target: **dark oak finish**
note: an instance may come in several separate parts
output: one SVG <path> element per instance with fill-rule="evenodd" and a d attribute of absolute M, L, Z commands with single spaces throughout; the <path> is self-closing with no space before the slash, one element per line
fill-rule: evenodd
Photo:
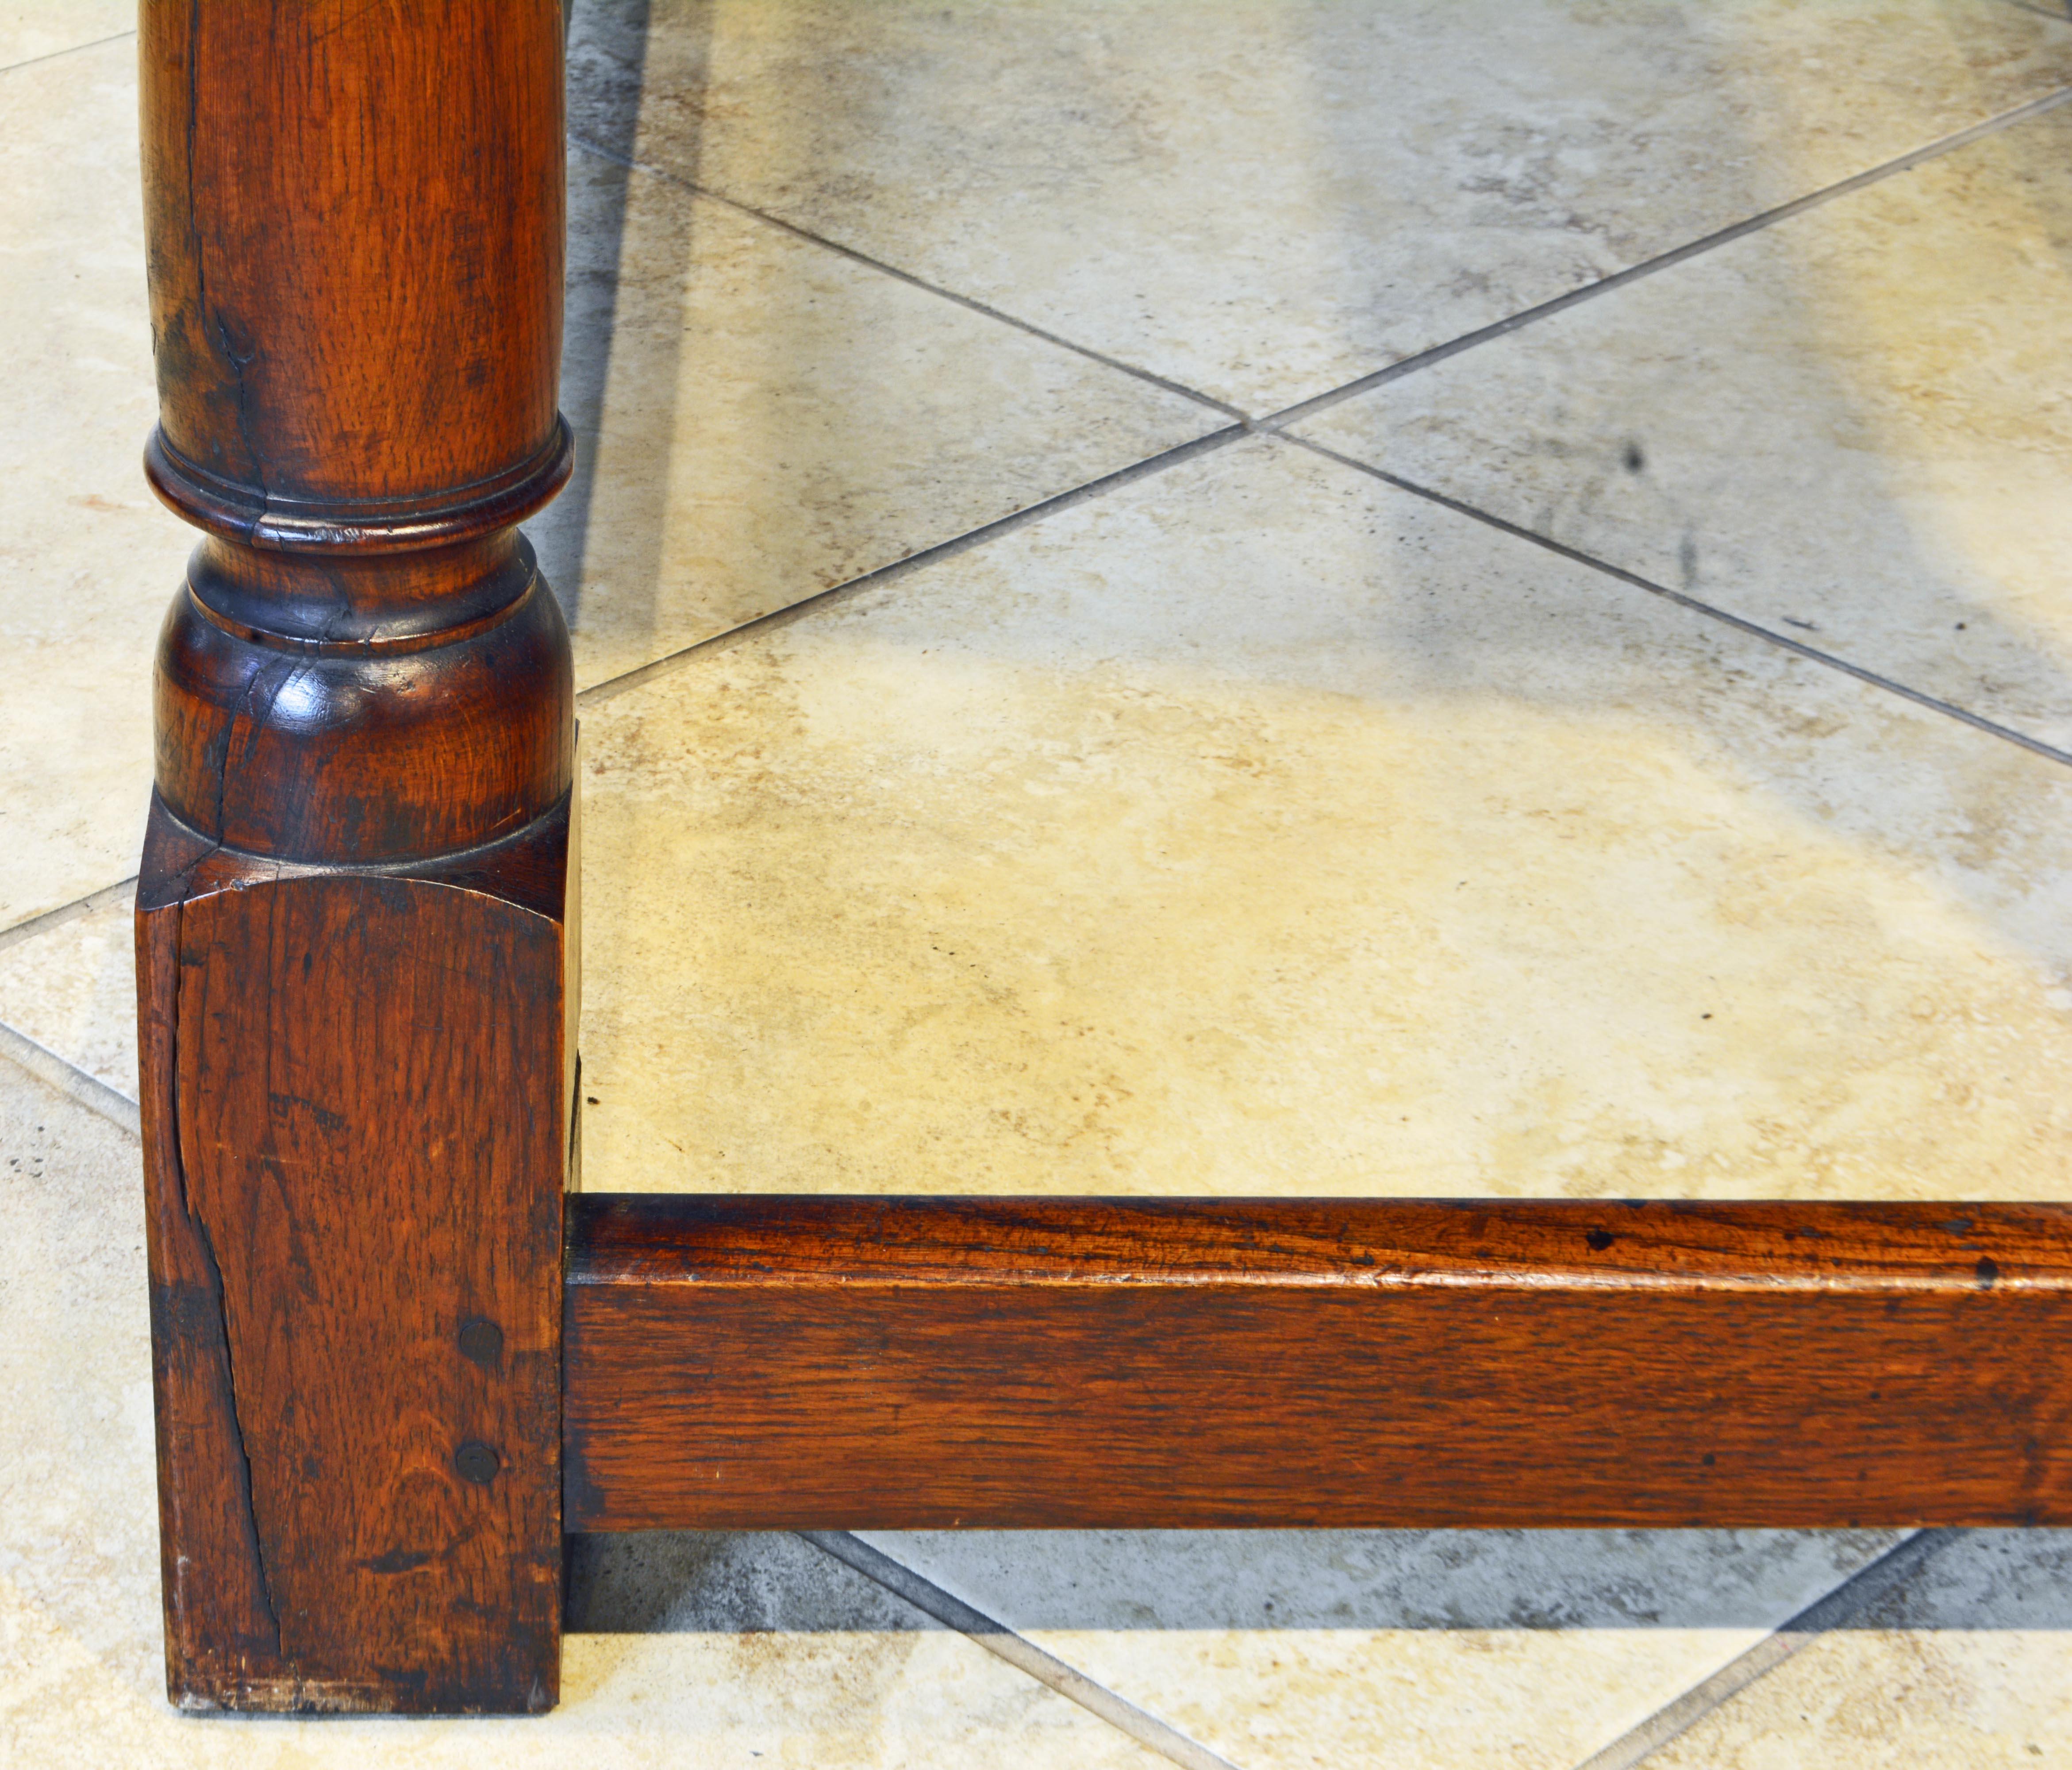
<path fill-rule="evenodd" d="M 140 1019 L 169 1688 L 183 1706 L 267 1710 L 524 1710 L 554 1701 L 560 1651 L 559 1289 L 574 1001 L 573 681 L 566 628 L 515 525 L 567 477 L 569 437 L 555 409 L 562 261 L 561 14 L 555 1 L 145 0 L 140 29 L 149 261 L 162 421 L 146 455 L 154 488 L 205 534 L 162 631 L 155 677 L 156 787 L 137 904 Z"/>
<path fill-rule="evenodd" d="M 565 831 L 538 832 L 545 866 L 508 854 L 502 883 L 287 868 L 199 846 L 159 808 L 139 908 L 150 1237 L 170 1675 L 175 1698 L 188 1707 L 536 1710 L 553 1700 L 560 1581 L 558 1299 L 562 1122 L 562 924 L 525 900 L 551 895 Z"/>
<path fill-rule="evenodd" d="M 148 258 L 162 421 L 146 454 L 153 487 L 204 535 L 166 619 L 157 661 L 155 785 L 137 904 L 142 1096 L 170 1691 L 184 1707 L 459 1712 L 539 1710 L 557 1694 L 561 1527 L 682 1527 L 2072 1524 L 2072 1211 L 2061 1207 L 620 1196 L 569 1200 L 577 943 L 573 686 L 568 633 L 516 525 L 568 477 L 570 438 L 555 408 L 562 265 L 561 10 L 555 0 L 144 0 L 141 31 Z"/>
<path fill-rule="evenodd" d="M 565 1384 L 567 1528 L 1399 1526 L 2072 1524 L 2072 1211 L 2054 1206 L 689 1197 L 597 1196 L 570 1200 Z"/>
<path fill-rule="evenodd" d="M 557 0 L 423 0 L 372 6 L 364 0 L 145 0 L 140 10 L 144 163 L 152 316 L 162 411 L 146 467 L 169 502 L 207 528 L 262 545 L 337 544 L 351 528 L 381 531 L 384 550 L 475 537 L 529 514 L 568 468 L 569 438 L 557 414 L 565 231 L 562 23 Z"/>

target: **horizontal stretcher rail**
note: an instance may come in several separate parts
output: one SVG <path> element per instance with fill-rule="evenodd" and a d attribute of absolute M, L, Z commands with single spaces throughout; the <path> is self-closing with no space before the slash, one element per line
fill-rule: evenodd
<path fill-rule="evenodd" d="M 570 1200 L 565 1307 L 565 1498 L 566 1528 L 1836 1525 L 2072 1523 L 2072 1210 L 2058 1205 L 616 1196 Z"/>

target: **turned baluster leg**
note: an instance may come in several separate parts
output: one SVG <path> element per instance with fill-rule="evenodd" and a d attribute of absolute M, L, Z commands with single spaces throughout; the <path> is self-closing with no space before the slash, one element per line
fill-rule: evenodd
<path fill-rule="evenodd" d="M 205 533 L 164 627 L 155 673 L 156 785 L 137 905 L 142 1067 L 169 1684 L 183 1706 L 250 1709 L 522 1712 L 555 1700 L 560 1632 L 560 1264 L 574 982 L 572 673 L 565 624 L 516 527 L 567 477 L 570 441 L 556 410 L 563 255 L 561 18 L 558 1 L 144 0 L 140 45 L 150 294 L 162 416 L 146 464 L 159 496 Z"/>

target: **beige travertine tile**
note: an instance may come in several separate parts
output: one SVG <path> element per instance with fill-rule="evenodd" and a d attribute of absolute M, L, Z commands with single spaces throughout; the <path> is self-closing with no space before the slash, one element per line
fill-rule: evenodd
<path fill-rule="evenodd" d="M 1223 426 L 1222 414 L 988 319 L 656 178 L 578 152 L 571 156 L 571 298 L 562 389 L 585 467 L 559 502 L 528 527 L 574 622 L 579 685 L 592 684 Z"/>
<path fill-rule="evenodd" d="M 122 887 L 105 892 L 84 912 L 0 946 L 0 1023 L 21 1033 L 134 1101 L 138 1092 L 133 922 L 134 887 Z"/>
<path fill-rule="evenodd" d="M 1893 157 L 2072 80 L 2072 31 L 2046 8 L 1989 0 L 1749 0 L 1618 6 L 1585 0 L 1424 0 L 1402 5 L 1083 0 L 945 6 L 933 1 L 603 0 L 579 14 L 573 56 L 573 126 L 1025 320 L 1260 413 L 1313 394 Z"/>
<path fill-rule="evenodd" d="M 565 396 L 602 430 L 575 486 L 529 529 L 574 620 L 579 683 L 602 680 L 1222 426 L 1219 415 L 641 175 L 615 185 L 610 166 L 582 154 L 571 160 L 573 306 Z M 15 816 L 60 822 L 50 901 L 61 904 L 134 865 L 150 776 L 147 693 L 150 640 L 179 569 L 124 604 L 134 632 L 124 632 L 84 571 L 61 582 L 50 562 L 23 561 L 31 582 L 50 584 L 48 619 L 69 624 L 81 680 L 55 684 L 22 710 L 101 730 L 113 675 L 117 709 L 135 702 L 130 725 L 115 724 L 135 753 L 74 738 L 118 806 L 134 801 L 135 823 L 78 801 L 76 780 L 23 775 Z M 0 1018 L 128 1094 L 136 1090 L 126 909 L 112 908 L 0 953 Z M 109 553 L 111 538 L 96 525 L 80 541 L 87 555 Z M 166 517 L 180 548 L 191 537 Z"/>
<path fill-rule="evenodd" d="M 2072 473 L 2072 408 L 2058 386 L 2058 368 L 2072 352 L 2072 107 L 2058 109 L 1377 389 L 1302 423 L 1299 432 L 2052 743 L 2072 749 L 2072 609 L 2063 593 L 2072 518 L 2062 489 Z"/>
<path fill-rule="evenodd" d="M 653 685 L 588 714 L 586 1167 L 590 1185 L 1186 1189 L 1962 1192 L 2062 1189 L 2066 1150 L 2048 1079 L 2066 1034 L 2062 866 L 2044 809 L 2063 801 L 2054 771 L 1342 474 L 1256 448 L 1245 473 L 1192 467 L 1086 512 L 907 582 L 830 647 L 806 629 L 736 651 L 710 676 Z M 128 1096 L 135 1092 L 128 900 L 127 895 L 0 952 L 0 1018 Z M 1508 632 L 1503 595 L 1464 598 L 1456 623 L 1421 612 L 1454 585 L 1509 573 L 1518 607 L 1579 628 L 1568 654 L 1536 657 Z M 1637 719 L 1631 702 L 1665 635 L 1683 669 Z M 1365 529 L 1390 510 L 1416 526 L 1383 550 Z M 982 655 L 1005 637 L 1034 664 Z"/>
<path fill-rule="evenodd" d="M 135 1142 L 0 1061 L 0 1151 L 9 1229 L 0 1241 L 0 1761 L 12 1765 L 200 1766 L 537 1765 L 934 1765 L 1142 1766 L 1155 1762 L 1126 1737 L 791 1538 L 725 1538 L 677 1577 L 684 1588 L 671 1613 L 645 1613 L 637 1580 L 594 1581 L 586 1599 L 595 1624 L 652 1633 L 572 1635 L 567 1644 L 562 1706 L 541 1719 L 459 1722 L 199 1720 L 177 1716 L 163 1700 L 146 1281 Z"/>
<path fill-rule="evenodd" d="M 532 528 L 550 574 L 575 619 L 581 681 L 595 681 L 1219 427 L 1220 415 L 643 175 L 627 183 L 592 154 L 572 161 L 572 290 L 565 393 L 579 421 L 586 465 L 578 486 Z M 138 458 L 155 413 L 143 278 L 134 45 L 121 41 L 9 73 L 7 94 L 23 121 L 0 139 L 0 321 L 16 345 L 0 476 L 0 564 L 10 582 L 0 637 L 28 690 L 0 700 L 0 766 L 16 786 L 0 803 L 0 929 L 78 898 L 134 870 L 150 784 L 149 688 L 152 643 L 195 537 L 150 497 Z"/>
<path fill-rule="evenodd" d="M 1974 1532 L 1947 1550 L 1884 1603 L 1844 1628 L 1825 1633 L 1646 1760 L 1651 1770 L 1790 1770 L 1806 1764 L 1839 1770 L 2064 1770 L 2072 1760 L 2072 1533 Z"/>
<path fill-rule="evenodd" d="M 32 60 L 99 43 L 135 31 L 136 0 L 12 0 L 12 3 L 0 3 L 0 73 Z M 8 103 L 14 95 L 0 91 L 0 103 Z"/>
<path fill-rule="evenodd" d="M 2066 1191 L 2072 936 L 2066 922 L 2072 772 L 1281 442 L 1239 442 L 594 706 L 586 721 L 586 1184 L 616 1189 L 2052 1197 Z"/>
<path fill-rule="evenodd" d="M 3 80 L 7 126 L 0 130 L 0 334 L 8 340 L 8 394 L 0 420 L 0 641 L 11 682 L 0 709 L 0 929 L 86 895 L 134 871 L 150 784 L 150 673 L 153 643 L 194 537 L 151 498 L 141 472 L 141 447 L 156 414 L 145 289 L 137 150 L 135 44 L 120 40 L 8 72 Z"/>
<path fill-rule="evenodd" d="M 1878 1554 L 1892 1536 L 1874 1532 L 1304 1532 L 870 1533 L 870 1541 L 964 1599 L 1248 1770 L 1450 1769 L 1466 1764 L 1567 1770 L 1675 1698 Z"/>

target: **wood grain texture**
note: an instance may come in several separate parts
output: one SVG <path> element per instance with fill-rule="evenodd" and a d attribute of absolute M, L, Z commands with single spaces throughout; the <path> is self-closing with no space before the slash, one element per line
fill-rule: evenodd
<path fill-rule="evenodd" d="M 346 0 L 257 0 L 233 6 L 146 0 L 140 14 L 145 204 L 160 423 L 146 453 L 149 480 L 175 512 L 208 532 L 162 630 L 155 677 L 155 784 L 171 814 L 209 838 L 249 851 L 358 865 L 421 858 L 505 838 L 545 813 L 570 788 L 574 679 L 563 619 L 512 525 L 551 498 L 570 471 L 570 437 L 556 409 L 565 237 L 561 10 L 553 0 L 415 0 L 397 7 Z"/>
<path fill-rule="evenodd" d="M 146 1 L 142 11 L 145 206 L 160 418 L 144 467 L 158 495 L 205 533 L 162 628 L 154 675 L 155 791 L 138 899 L 139 1007 L 170 1691 L 186 1707 L 478 1712 L 536 1710 L 555 1699 L 559 1656 L 559 1262 L 575 998 L 573 676 L 565 623 L 514 524 L 551 497 L 569 473 L 569 434 L 555 409 L 562 279 L 561 12 L 554 0 Z"/>
<path fill-rule="evenodd" d="M 1713 1526 L 2072 1524 L 2071 1212 L 2061 1207 L 960 1199 L 596 1196 L 570 1200 L 564 1409 L 568 1529 L 1238 1526 Z"/>
<path fill-rule="evenodd" d="M 430 545 L 508 525 L 544 501 L 569 471 L 569 434 L 557 413 L 565 241 L 562 21 L 557 0 L 145 0 L 139 19 L 146 215 L 162 424 L 147 461 L 154 485 L 182 514 L 213 533 L 268 545 L 345 544 L 377 530 L 385 544 Z"/>
<path fill-rule="evenodd" d="M 500 895 L 478 857 L 471 883 L 294 868 L 194 846 L 158 807 L 139 896 L 147 1182 L 170 1681 L 187 1708 L 526 1711 L 550 1705 L 557 1685 L 560 1565 L 558 1290 L 564 1150 L 565 923 L 542 910 L 540 855 L 511 844 L 516 889 Z M 567 854 L 565 816 L 529 845 Z"/>
<path fill-rule="evenodd" d="M 219 581 L 211 566 L 230 546 L 214 541 L 199 550 L 162 631 L 154 676 L 155 784 L 170 813 L 210 838 L 243 850 L 354 864 L 413 861 L 503 839 L 532 822 L 571 788 L 574 736 L 573 665 L 559 604 L 535 571 L 531 548 L 510 535 L 496 559 L 486 543 L 433 556 L 273 559 L 273 577 L 298 592 L 276 595 L 265 611 L 281 627 L 298 620 L 308 600 L 335 594 L 349 559 L 356 587 L 442 563 L 451 628 L 424 635 L 409 631 L 417 611 L 364 615 L 365 637 L 321 640 L 236 624 L 210 603 Z M 486 590 L 509 598 L 479 616 Z"/>

